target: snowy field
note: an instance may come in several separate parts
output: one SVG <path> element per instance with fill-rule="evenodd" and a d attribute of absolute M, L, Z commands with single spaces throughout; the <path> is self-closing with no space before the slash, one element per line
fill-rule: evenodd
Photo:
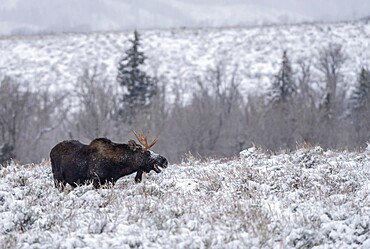
<path fill-rule="evenodd" d="M 287 50 L 293 65 L 293 70 L 298 71 L 298 61 L 312 62 L 314 64 L 320 50 L 325 48 L 330 44 L 341 44 L 347 56 L 347 60 L 343 66 L 344 82 L 350 85 L 356 81 L 356 76 L 362 66 L 369 66 L 370 51 L 369 47 L 370 27 L 370 21 L 358 21 L 356 22 L 299 24 L 295 25 L 276 25 L 261 27 L 248 27 L 189 29 L 141 30 L 143 50 L 148 58 L 145 70 L 151 75 L 156 75 L 168 84 L 168 92 L 175 88 L 189 89 L 196 85 L 196 78 L 203 78 L 208 69 L 213 69 L 218 65 L 222 64 L 228 76 L 235 72 L 240 83 L 240 88 L 243 93 L 255 92 L 267 89 L 280 66 L 283 51 Z M 133 38 L 133 31 L 125 32 L 106 32 L 86 34 L 60 34 L 52 35 L 0 37 L 0 75 L 8 75 L 35 86 L 44 85 L 71 89 L 86 68 L 90 69 L 97 65 L 99 71 L 111 82 L 115 82 L 117 72 L 116 66 L 123 53 L 131 44 L 127 41 Z M 318 81 L 313 73 L 313 83 Z M 312 66 L 313 72 L 318 71 Z"/>
<path fill-rule="evenodd" d="M 240 158 L 216 160 L 198 160 L 190 156 L 181 164 L 171 165 L 160 174 L 151 173 L 139 184 L 134 183 L 134 175 L 124 177 L 113 187 L 95 190 L 88 186 L 83 186 L 60 193 L 53 185 L 50 163 L 46 161 L 40 164 L 20 165 L 14 163 L 0 169 L 0 248 L 370 248 L 370 148 L 360 152 L 342 152 L 324 151 L 319 147 L 303 147 L 295 152 L 270 155 L 257 148 L 251 148 L 240 153 Z"/>

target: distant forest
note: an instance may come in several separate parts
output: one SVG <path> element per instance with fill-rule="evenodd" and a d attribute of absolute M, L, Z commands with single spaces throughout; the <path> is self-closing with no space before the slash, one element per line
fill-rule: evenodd
<path fill-rule="evenodd" d="M 37 91 L 32 91 L 22 83 L 3 75 L 0 82 L 0 164 L 12 158 L 24 162 L 35 162 L 47 157 L 51 147 L 60 140 L 77 139 L 87 143 L 97 137 L 107 137 L 114 141 L 124 143 L 133 138 L 132 130 L 141 130 L 152 138 L 159 137 L 159 141 L 153 150 L 166 156 L 171 162 L 178 162 L 187 154 L 202 157 L 230 157 L 251 146 L 260 146 L 270 151 L 293 150 L 298 146 L 319 145 L 325 148 L 354 150 L 366 147 L 370 137 L 370 72 L 368 68 L 359 68 L 356 85 L 351 93 L 344 81 L 344 73 L 341 67 L 348 57 L 340 44 L 330 44 L 319 51 L 315 64 L 302 60 L 297 67 L 293 68 L 289 58 L 289 51 L 282 51 L 279 70 L 275 74 L 268 92 L 261 96 L 243 96 L 239 90 L 241 80 L 236 67 L 233 75 L 226 75 L 227 62 L 221 62 L 212 69 L 208 71 L 203 79 L 196 79 L 197 89 L 186 90 L 186 86 L 179 86 L 174 89 L 174 101 L 169 104 L 166 93 L 168 82 L 162 79 L 148 75 L 141 69 L 147 59 L 141 49 L 140 34 L 135 32 L 129 49 L 122 52 L 122 57 L 117 66 L 117 79 L 115 85 L 110 84 L 103 73 L 99 72 L 98 65 L 92 65 L 77 79 L 74 91 L 52 91 L 49 86 Z M 320 82 L 312 82 L 311 72 L 313 68 L 320 72 Z M 184 98 L 184 93 L 191 93 L 191 98 Z"/>

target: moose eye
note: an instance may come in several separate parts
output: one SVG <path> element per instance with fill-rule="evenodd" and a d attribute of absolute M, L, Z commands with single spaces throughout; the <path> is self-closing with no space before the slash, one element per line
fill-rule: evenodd
<path fill-rule="evenodd" d="M 144 152 L 146 157 L 147 155 L 149 157 L 151 155 L 150 151 L 147 150 Z"/>

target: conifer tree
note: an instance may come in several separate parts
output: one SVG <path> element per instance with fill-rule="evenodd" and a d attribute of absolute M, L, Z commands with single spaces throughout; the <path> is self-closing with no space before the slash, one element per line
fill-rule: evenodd
<path fill-rule="evenodd" d="M 298 114 L 296 110 L 297 106 L 296 99 L 293 94 L 296 92 L 296 86 L 294 82 L 291 64 L 286 51 L 284 51 L 280 68 L 272 84 L 272 88 L 269 94 L 268 107 L 264 115 L 266 117 L 263 125 L 268 131 L 265 136 L 269 137 L 274 145 L 278 144 L 282 146 L 288 147 L 293 145 L 295 141 L 293 140 L 297 129 Z"/>
<path fill-rule="evenodd" d="M 140 37 L 139 33 L 135 29 L 134 34 L 134 39 L 130 41 L 131 45 L 129 49 L 125 51 L 123 58 L 118 62 L 118 69 L 117 82 L 123 87 L 123 91 L 121 113 L 126 119 L 131 120 L 135 115 L 138 109 L 142 110 L 148 108 L 151 103 L 151 98 L 157 93 L 157 85 L 155 79 L 148 76 L 142 69 L 145 64 L 146 57 L 140 49 L 141 48 Z"/>
<path fill-rule="evenodd" d="M 271 98 L 273 103 L 274 102 L 280 100 L 284 102 L 286 102 L 293 93 L 296 92 L 296 87 L 293 78 L 293 74 L 291 64 L 286 51 L 284 51 L 283 54 L 282 62 L 281 67 L 278 73 L 275 77 L 272 87 Z"/>
<path fill-rule="evenodd" d="M 353 109 L 357 109 L 367 104 L 370 100 L 369 92 L 370 88 L 370 73 L 368 69 L 362 68 L 358 78 L 358 84 L 354 91 L 353 92 L 351 98 L 351 104 Z"/>
<path fill-rule="evenodd" d="M 359 74 L 358 79 L 358 83 L 350 98 L 350 102 L 351 106 L 350 105 L 351 124 L 354 129 L 355 133 L 351 137 L 354 144 L 362 146 L 366 145 L 370 138 L 369 124 L 370 104 L 370 73 L 368 69 L 362 68 Z"/>

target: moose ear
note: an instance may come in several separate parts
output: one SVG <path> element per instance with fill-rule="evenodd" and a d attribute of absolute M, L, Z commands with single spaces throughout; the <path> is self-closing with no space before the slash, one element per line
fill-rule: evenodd
<path fill-rule="evenodd" d="M 136 151 L 137 147 L 137 145 L 135 141 L 133 140 L 129 140 L 128 143 L 129 148 L 133 151 Z"/>

